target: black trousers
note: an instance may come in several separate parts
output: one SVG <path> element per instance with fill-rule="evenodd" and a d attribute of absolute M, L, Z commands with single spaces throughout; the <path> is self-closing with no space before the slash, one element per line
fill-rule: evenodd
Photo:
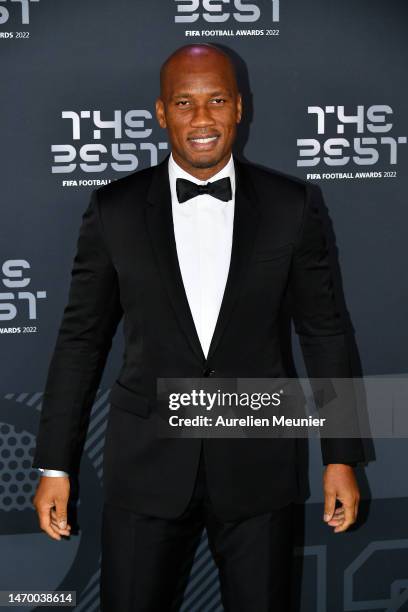
<path fill-rule="evenodd" d="M 180 609 L 195 553 L 205 527 L 207 531 L 209 546 L 219 571 L 222 603 L 226 612 L 290 612 L 291 574 L 293 555 L 293 504 L 264 514 L 238 521 L 222 522 L 215 517 L 207 490 L 202 452 L 194 491 L 188 507 L 180 517 L 169 520 L 137 514 L 106 503 L 103 508 L 101 542 L 102 553 L 100 586 L 101 612 L 176 612 Z M 195 610 L 205 611 L 196 606 Z"/>

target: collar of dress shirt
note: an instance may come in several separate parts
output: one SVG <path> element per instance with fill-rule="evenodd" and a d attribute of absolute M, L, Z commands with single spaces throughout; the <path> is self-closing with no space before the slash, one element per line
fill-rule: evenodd
<path fill-rule="evenodd" d="M 169 157 L 168 166 L 171 195 L 173 202 L 177 201 L 176 188 L 176 178 L 183 178 L 199 184 L 203 184 L 210 182 L 229 176 L 231 181 L 232 196 L 232 200 L 234 200 L 235 190 L 235 168 L 232 154 L 226 165 L 217 173 L 204 181 L 198 179 L 186 171 L 177 164 L 171 152 Z"/>

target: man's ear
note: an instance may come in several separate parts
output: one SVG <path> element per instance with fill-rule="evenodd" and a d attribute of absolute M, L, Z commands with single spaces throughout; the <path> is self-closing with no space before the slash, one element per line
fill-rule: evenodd
<path fill-rule="evenodd" d="M 156 101 L 155 105 L 156 113 L 156 117 L 159 124 L 161 128 L 165 128 L 167 127 L 165 115 L 164 104 L 161 98 L 159 96 Z"/>
<path fill-rule="evenodd" d="M 242 96 L 239 92 L 237 100 L 237 118 L 236 123 L 240 123 L 242 117 L 243 107 Z"/>

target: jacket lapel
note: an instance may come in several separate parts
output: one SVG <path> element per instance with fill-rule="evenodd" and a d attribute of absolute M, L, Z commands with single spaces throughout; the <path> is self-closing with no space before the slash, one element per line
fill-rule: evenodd
<path fill-rule="evenodd" d="M 162 278 L 181 328 L 186 335 L 193 350 L 202 362 L 206 361 L 195 326 L 185 290 L 179 265 L 173 225 L 171 197 L 168 173 L 168 156 L 155 168 L 147 199 L 149 203 L 146 216 L 149 233 Z M 218 345 L 229 319 L 234 305 L 237 300 L 247 272 L 259 220 L 259 214 L 255 193 L 248 174 L 247 165 L 234 158 L 236 177 L 235 203 L 232 246 L 229 272 L 221 306 L 209 350 L 207 360 L 212 357 Z"/>
<path fill-rule="evenodd" d="M 207 356 L 207 361 L 212 358 L 228 322 L 243 285 L 248 270 L 260 216 L 255 192 L 248 173 L 248 165 L 241 162 L 234 158 L 236 178 L 235 203 L 232 244 L 230 266 L 225 289 L 217 321 Z"/>
<path fill-rule="evenodd" d="M 181 328 L 184 332 L 193 350 L 202 362 L 206 360 L 204 355 L 191 312 L 185 290 L 179 265 L 173 225 L 171 196 L 168 172 L 168 155 L 154 170 L 153 177 L 147 198 L 149 203 L 146 216 L 149 234 L 162 278 Z"/>

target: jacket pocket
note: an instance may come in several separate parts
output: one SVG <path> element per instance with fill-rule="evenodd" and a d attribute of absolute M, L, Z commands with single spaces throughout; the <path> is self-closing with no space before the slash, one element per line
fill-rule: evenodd
<path fill-rule="evenodd" d="M 150 407 L 148 398 L 136 392 L 131 390 L 124 386 L 119 381 L 115 381 L 111 389 L 109 397 L 109 401 L 112 406 L 135 414 L 142 417 L 147 418 L 150 413 Z"/>
<path fill-rule="evenodd" d="M 279 247 L 265 248 L 259 248 L 255 250 L 252 257 L 252 261 L 266 261 L 275 259 L 282 258 L 291 254 L 293 249 L 293 244 L 291 243 Z"/>

